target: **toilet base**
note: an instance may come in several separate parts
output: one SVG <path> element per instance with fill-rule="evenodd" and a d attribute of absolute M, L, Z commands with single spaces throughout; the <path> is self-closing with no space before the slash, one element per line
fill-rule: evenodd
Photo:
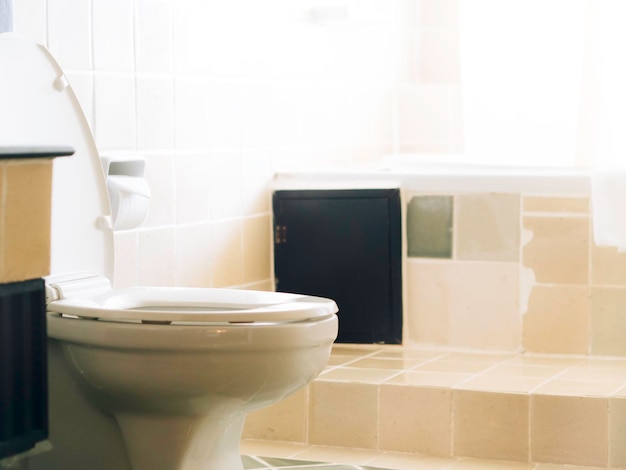
<path fill-rule="evenodd" d="M 158 416 L 143 414 L 121 413 L 117 412 L 115 416 L 124 437 L 133 470 L 243 470 L 239 447 L 240 440 L 246 414 L 240 413 L 229 416 L 212 417 L 203 415 L 199 416 Z"/>

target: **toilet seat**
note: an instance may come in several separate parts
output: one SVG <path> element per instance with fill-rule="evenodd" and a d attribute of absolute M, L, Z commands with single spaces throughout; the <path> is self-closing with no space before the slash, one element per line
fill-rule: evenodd
<path fill-rule="evenodd" d="M 216 323 L 295 322 L 318 319 L 335 313 L 337 308 L 334 302 L 327 299 L 295 294 L 228 289 L 147 287 L 135 287 L 137 288 L 113 289 L 106 293 L 90 297 L 79 297 L 48 302 L 48 312 L 54 314 L 116 322 L 168 323 Z"/>

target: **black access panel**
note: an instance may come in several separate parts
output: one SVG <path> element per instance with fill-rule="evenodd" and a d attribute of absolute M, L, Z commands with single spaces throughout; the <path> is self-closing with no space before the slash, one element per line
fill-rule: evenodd
<path fill-rule="evenodd" d="M 279 190 L 273 194 L 274 228 L 274 251 L 276 290 L 332 298 L 339 307 L 339 331 L 337 343 L 377 343 L 402 344 L 402 283 L 400 190 L 389 189 L 325 190 Z"/>

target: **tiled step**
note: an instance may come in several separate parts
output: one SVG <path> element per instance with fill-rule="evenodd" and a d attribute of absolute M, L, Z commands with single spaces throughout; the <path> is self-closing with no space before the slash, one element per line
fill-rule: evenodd
<path fill-rule="evenodd" d="M 325 445 L 417 453 L 440 457 L 464 457 L 525 462 L 540 462 L 609 468 L 626 468 L 626 359 L 441 351 L 387 346 L 380 347 L 343 345 L 335 347 L 328 367 L 310 386 L 278 404 L 250 414 L 244 432 L 246 438 L 278 440 L 317 445 Z"/>

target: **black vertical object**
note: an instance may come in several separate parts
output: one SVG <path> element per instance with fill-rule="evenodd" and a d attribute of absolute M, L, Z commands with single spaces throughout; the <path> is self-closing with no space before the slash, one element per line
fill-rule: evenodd
<path fill-rule="evenodd" d="M 399 189 L 353 190 L 294 190 L 276 191 L 273 196 L 276 291 L 300 293 L 325 297 L 335 300 L 339 308 L 339 331 L 337 342 L 348 343 L 380 343 L 401 344 L 402 337 L 401 217 Z"/>
<path fill-rule="evenodd" d="M 47 342 L 45 312 L 45 285 L 42 279 L 20 282 L 0 284 L 0 458 L 23 452 L 31 448 L 38 442 L 48 437 L 47 351 Z"/>

